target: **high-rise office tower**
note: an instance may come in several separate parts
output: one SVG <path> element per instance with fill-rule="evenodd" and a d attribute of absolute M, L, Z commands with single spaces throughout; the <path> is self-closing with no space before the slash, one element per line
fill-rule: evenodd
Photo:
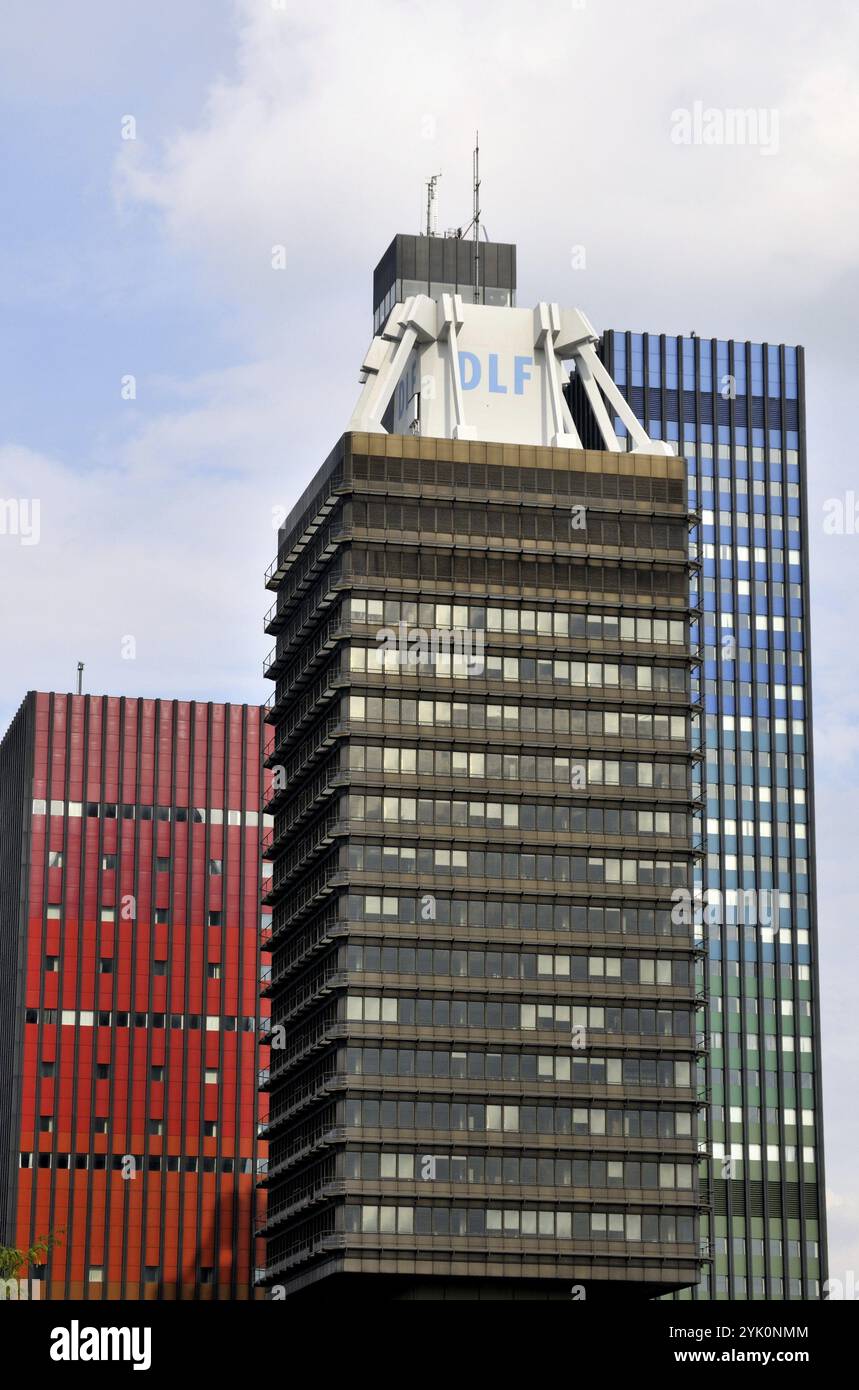
<path fill-rule="evenodd" d="M 0 1144 L 0 1243 L 26 1249 L 49 1237 L 56 1241 L 35 1263 L 41 1298 L 245 1299 L 254 1296 L 256 1171 L 258 1159 L 256 1084 L 259 1066 L 260 862 L 265 725 L 259 707 L 161 700 L 29 693 L 0 745 Z"/>
<path fill-rule="evenodd" d="M 691 894 L 695 850 L 686 465 L 641 430 L 629 454 L 608 426 L 599 448 L 583 450 L 562 394 L 564 356 L 588 373 L 597 420 L 625 407 L 597 361 L 587 320 L 551 305 L 512 308 L 513 275 L 505 272 L 508 298 L 495 306 L 407 284 L 366 356 L 362 397 L 350 426 L 287 519 L 266 582 L 278 595 L 265 624 L 278 641 L 270 657 L 274 827 L 265 849 L 273 861 L 270 1102 L 266 1278 L 276 1295 L 406 1298 L 648 1298 L 693 1285 L 699 1277 L 698 1111 L 703 1079 L 700 957 L 691 922 L 674 912 L 677 894 Z M 424 262 L 446 249 L 419 238 Z M 386 281 L 419 280 L 389 264 Z"/>
<path fill-rule="evenodd" d="M 706 1190 L 713 1214 L 712 1269 L 696 1294 L 716 1298 L 816 1299 L 825 1281 L 825 1222 L 815 888 L 803 349 L 791 346 L 612 331 L 604 333 L 599 354 L 641 422 L 675 447 L 688 462 L 690 502 L 700 512 L 700 527 L 693 537 L 700 565 L 706 758 L 700 792 L 706 799 L 706 855 L 698 882 L 709 938 L 710 1116 Z M 574 413 L 588 429 L 581 393 L 572 391 Z"/>

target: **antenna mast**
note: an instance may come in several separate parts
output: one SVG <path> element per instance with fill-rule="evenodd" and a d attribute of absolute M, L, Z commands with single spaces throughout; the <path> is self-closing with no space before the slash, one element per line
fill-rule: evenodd
<path fill-rule="evenodd" d="M 474 304 L 479 303 L 479 243 L 480 221 L 480 188 L 479 165 L 479 132 L 476 132 L 473 160 L 473 191 L 474 203 L 473 220 L 474 258 Z"/>
<path fill-rule="evenodd" d="M 435 235 L 437 184 L 441 176 L 440 172 L 431 176 L 426 182 L 427 193 L 426 212 L 426 229 L 425 233 L 427 237 Z"/>
<path fill-rule="evenodd" d="M 80 695 L 83 693 L 83 681 L 84 663 L 78 660 L 77 667 L 77 694 Z"/>

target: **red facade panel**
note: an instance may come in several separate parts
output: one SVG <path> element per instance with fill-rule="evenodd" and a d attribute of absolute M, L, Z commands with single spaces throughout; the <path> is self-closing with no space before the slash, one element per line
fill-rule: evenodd
<path fill-rule="evenodd" d="M 262 1262 L 255 1242 L 257 1165 L 266 1155 L 257 1135 L 257 1070 L 266 1063 L 258 990 L 261 955 L 262 760 L 270 731 L 257 707 L 107 697 L 35 695 L 32 796 L 29 842 L 16 1243 L 25 1247 L 49 1233 L 57 1238 L 45 1268 L 48 1298 L 252 1298 L 254 1267 Z"/>

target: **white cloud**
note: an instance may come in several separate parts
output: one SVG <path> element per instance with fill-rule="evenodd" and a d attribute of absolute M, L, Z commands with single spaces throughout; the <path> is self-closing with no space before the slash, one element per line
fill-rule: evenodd
<path fill-rule="evenodd" d="M 491 235 L 519 240 L 530 261 L 524 272 L 540 293 L 562 298 L 604 289 L 600 276 L 570 274 L 568 245 L 593 238 L 591 261 L 628 288 L 647 267 L 667 311 L 700 317 L 725 301 L 797 300 L 819 291 L 854 263 L 855 185 L 844 169 L 859 132 L 859 99 L 849 61 L 850 40 L 859 37 L 859 16 L 842 9 L 840 26 L 818 25 L 804 6 L 763 4 L 753 13 L 737 0 L 718 6 L 666 3 L 546 4 L 525 10 L 510 2 L 465 6 L 450 0 L 404 6 L 395 0 L 368 0 L 358 13 L 343 0 L 312 10 L 293 2 L 282 11 L 264 0 L 241 0 L 237 77 L 214 85 L 198 124 L 175 135 L 158 158 L 138 144 L 124 148 L 118 176 L 123 198 L 158 207 L 172 241 L 238 299 L 255 331 L 269 334 L 291 308 L 315 302 L 328 327 L 343 282 L 368 281 L 368 270 L 393 231 L 417 229 L 423 178 L 441 168 L 441 225 L 470 219 L 470 152 L 475 126 L 482 128 L 485 215 Z M 781 152 L 767 159 L 755 148 L 678 148 L 670 139 L 670 112 L 699 100 L 707 106 L 778 109 Z M 289 267 L 283 288 L 270 268 L 270 248 L 285 243 Z"/>
<path fill-rule="evenodd" d="M 18 535 L 0 535 L 0 591 L 16 598 L 5 605 L 3 628 L 5 649 L 22 653 L 21 661 L 4 662 L 0 674 L 0 707 L 7 718 L 21 700 L 21 670 L 31 688 L 70 689 L 77 659 L 87 661 L 87 689 L 120 693 L 196 694 L 200 696 L 260 700 L 267 692 L 261 674 L 261 659 L 270 642 L 262 634 L 262 616 L 270 601 L 263 588 L 263 573 L 276 548 L 275 510 L 289 505 L 305 480 L 298 469 L 292 480 L 283 466 L 293 419 L 279 390 L 280 363 L 274 362 L 211 375 L 183 386 L 179 409 L 140 420 L 116 446 L 103 441 L 85 468 L 11 444 L 0 449 L 0 496 L 40 500 L 39 544 L 23 545 Z M 136 661 L 121 658 L 121 640 L 131 634 L 137 641 Z"/>

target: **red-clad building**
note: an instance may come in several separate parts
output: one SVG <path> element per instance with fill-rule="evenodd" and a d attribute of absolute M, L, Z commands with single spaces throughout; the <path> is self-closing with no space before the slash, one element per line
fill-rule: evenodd
<path fill-rule="evenodd" d="M 259 981 L 267 973 L 270 918 L 260 916 L 265 751 L 271 732 L 257 706 L 30 692 L 0 745 L 0 1244 L 27 1248 L 47 1237 L 55 1242 L 35 1270 L 42 1298 L 129 1299 L 246 1299 L 254 1296 L 254 1269 L 263 1263 L 254 1232 L 261 1225 L 256 1177 L 267 1161 L 258 1133 L 257 1071 L 267 1064 L 266 1017 L 261 1017 Z"/>

